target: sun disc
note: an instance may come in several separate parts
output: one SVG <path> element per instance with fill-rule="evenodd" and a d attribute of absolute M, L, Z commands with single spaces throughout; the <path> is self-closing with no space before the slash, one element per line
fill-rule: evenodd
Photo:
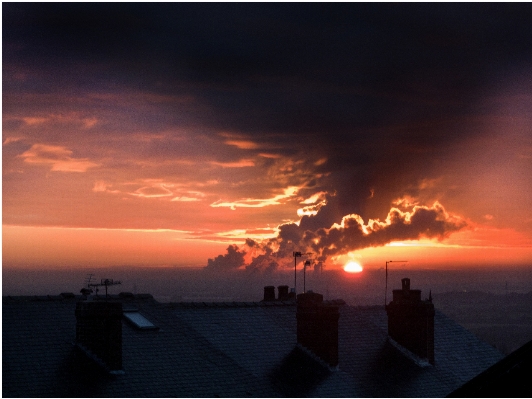
<path fill-rule="evenodd" d="M 358 273 L 363 271 L 363 267 L 358 263 L 353 261 L 349 261 L 344 267 L 344 271 L 348 272 L 349 273 Z"/>

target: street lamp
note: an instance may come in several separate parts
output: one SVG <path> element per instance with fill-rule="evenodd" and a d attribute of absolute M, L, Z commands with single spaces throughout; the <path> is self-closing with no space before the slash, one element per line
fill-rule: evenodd
<path fill-rule="evenodd" d="M 293 252 L 294 260 L 294 294 L 296 294 L 297 296 L 296 289 L 297 274 L 296 271 L 297 261 L 297 257 L 301 257 L 303 253 L 299 252 Z"/>
<path fill-rule="evenodd" d="M 385 308 L 386 310 L 387 296 L 387 289 L 388 271 L 388 263 L 397 262 L 404 262 L 402 263 L 409 262 L 405 260 L 403 261 L 395 261 L 389 260 L 391 261 L 386 261 L 386 269 L 385 286 Z"/>
<path fill-rule="evenodd" d="M 310 252 L 306 253 L 298 252 L 293 252 L 294 260 L 294 292 L 297 298 L 296 288 L 297 274 L 297 268 L 296 270 L 297 264 L 297 257 L 308 256 L 314 254 Z M 304 286 L 305 284 L 305 272 L 306 266 L 310 266 L 310 260 L 307 260 L 304 265 Z M 305 285 L 304 287 L 304 293 L 305 291 Z"/>
<path fill-rule="evenodd" d="M 306 269 L 307 265 L 309 267 L 311 266 L 311 262 L 310 260 L 306 260 L 304 264 L 304 289 L 303 293 L 306 293 Z"/>

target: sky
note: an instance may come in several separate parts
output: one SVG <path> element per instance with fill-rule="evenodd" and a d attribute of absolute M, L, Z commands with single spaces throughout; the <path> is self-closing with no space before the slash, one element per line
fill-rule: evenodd
<path fill-rule="evenodd" d="M 4 267 L 67 267 L 93 265 L 193 266 L 215 271 L 245 270 L 270 271 L 294 266 L 293 251 L 310 254 L 297 259 L 301 268 L 305 259 L 336 269 L 353 260 L 368 268 L 382 268 L 387 260 L 408 260 L 411 267 L 434 267 L 532 264 L 532 5 L 525 3 L 502 4 L 298 3 L 165 3 L 153 4 L 2 3 L 2 259 Z"/>

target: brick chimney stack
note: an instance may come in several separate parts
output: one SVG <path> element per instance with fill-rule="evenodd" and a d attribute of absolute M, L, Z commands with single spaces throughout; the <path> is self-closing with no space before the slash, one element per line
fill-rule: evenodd
<path fill-rule="evenodd" d="M 281 285 L 279 286 L 278 287 L 278 300 L 288 300 L 289 298 L 289 287 L 286 285 Z"/>
<path fill-rule="evenodd" d="M 312 352 L 324 361 L 333 367 L 338 365 L 338 330 L 339 310 L 337 305 L 327 305 L 323 303 L 323 295 L 316 293 L 309 292 L 297 295 L 297 342 Z"/>
<path fill-rule="evenodd" d="M 397 290 L 393 290 L 393 299 L 386 307 L 388 318 L 388 335 L 399 344 L 418 356 L 429 361 L 429 363 L 434 364 L 434 306 L 431 300 L 421 301 L 421 290 L 410 290 L 410 278 L 402 278 L 402 288 Z"/>
<path fill-rule="evenodd" d="M 275 287 L 273 286 L 265 286 L 264 289 L 264 301 L 274 301 L 275 299 Z"/>
<path fill-rule="evenodd" d="M 122 368 L 122 304 L 118 302 L 96 301 L 79 301 L 76 306 L 76 344 L 87 354 L 111 372 L 120 372 Z"/>

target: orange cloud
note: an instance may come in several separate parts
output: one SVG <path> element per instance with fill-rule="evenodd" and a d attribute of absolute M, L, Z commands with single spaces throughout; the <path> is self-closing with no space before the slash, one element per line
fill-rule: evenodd
<path fill-rule="evenodd" d="M 34 144 L 30 149 L 19 155 L 19 157 L 24 158 L 24 162 L 32 164 L 51 165 L 51 171 L 70 172 L 85 172 L 90 168 L 99 166 L 99 164 L 90 161 L 86 158 L 71 158 L 72 151 L 63 146 L 57 146 L 41 144 Z"/>
<path fill-rule="evenodd" d="M 319 192 L 314 194 L 310 197 L 301 202 L 301 204 L 314 204 L 318 202 L 323 202 L 325 199 L 327 194 L 325 191 L 321 191 Z"/>
<path fill-rule="evenodd" d="M 6 137 L 3 143 L 3 145 L 7 145 L 14 142 L 17 142 L 23 139 L 22 137 Z"/>
<path fill-rule="evenodd" d="M 312 205 L 297 209 L 297 214 L 299 217 L 316 215 L 321 207 L 319 203 L 318 205 Z"/>
<path fill-rule="evenodd" d="M 140 181 L 123 183 L 120 185 L 129 187 L 134 186 L 139 187 L 131 191 L 131 189 L 126 190 L 112 189 L 113 184 L 100 180 L 95 182 L 93 188 L 93 192 L 104 192 L 114 194 L 124 194 L 133 196 L 139 198 L 155 199 L 172 197 L 170 201 L 177 202 L 194 202 L 201 201 L 206 195 L 199 191 L 187 190 L 183 190 L 183 185 L 162 180 L 163 179 L 145 179 Z"/>
<path fill-rule="evenodd" d="M 255 166 L 255 164 L 253 160 L 249 159 L 243 159 L 236 162 L 210 162 L 211 164 L 225 168 L 234 168 L 251 167 Z"/>
<path fill-rule="evenodd" d="M 277 154 L 269 153 L 261 153 L 258 155 L 264 158 L 272 159 L 276 159 L 281 158 L 281 155 Z"/>
<path fill-rule="evenodd" d="M 406 195 L 401 198 L 399 198 L 392 202 L 393 205 L 400 206 L 405 208 L 409 208 L 414 206 L 419 205 L 419 200 L 408 195 Z"/>
<path fill-rule="evenodd" d="M 24 122 L 27 126 L 35 126 L 42 125 L 48 123 L 75 124 L 80 124 L 84 128 L 91 128 L 98 123 L 98 119 L 94 117 L 87 117 L 83 116 L 78 112 L 71 112 L 63 114 L 61 113 L 44 116 L 26 116 L 22 117 L 14 116 L 9 116 L 4 119 L 11 120 L 20 120 Z"/>
<path fill-rule="evenodd" d="M 172 184 L 162 183 L 154 182 L 156 183 L 146 185 L 137 189 L 129 195 L 146 198 L 156 198 L 173 196 L 174 195 L 171 189 L 173 186 Z"/>
<path fill-rule="evenodd" d="M 94 192 L 105 192 L 107 191 L 107 187 L 111 186 L 103 181 L 98 181 L 96 182 L 95 183 L 93 189 Z"/>
<path fill-rule="evenodd" d="M 226 140 L 225 143 L 226 144 L 235 146 L 240 149 L 257 149 L 259 146 L 255 143 L 251 141 L 243 140 Z"/>
<path fill-rule="evenodd" d="M 21 119 L 28 125 L 33 126 L 31 125 L 36 125 L 44 123 L 50 120 L 49 118 L 39 117 L 25 117 Z"/>
<path fill-rule="evenodd" d="M 180 196 L 176 197 L 175 197 L 170 201 L 186 202 L 192 202 L 201 201 L 201 199 L 196 197 Z"/>
<path fill-rule="evenodd" d="M 117 193 L 121 192 L 117 190 L 111 190 L 108 188 L 112 186 L 112 184 L 110 183 L 106 183 L 105 181 L 101 180 L 95 182 L 93 188 L 93 192 L 106 192 L 113 193 Z"/>
<path fill-rule="evenodd" d="M 310 197 L 301 202 L 301 204 L 309 204 L 309 205 L 299 209 L 297 209 L 297 214 L 299 217 L 316 215 L 321 208 L 327 204 L 326 197 L 327 193 L 323 191 L 316 193 Z"/>
<path fill-rule="evenodd" d="M 227 231 L 215 233 L 215 236 L 222 238 L 226 240 L 229 239 L 233 241 L 238 240 L 243 241 L 247 239 L 262 240 L 272 238 L 278 233 L 278 229 L 273 229 L 268 227 L 268 228 L 242 229 L 238 229 Z"/>
<path fill-rule="evenodd" d="M 272 198 L 262 199 L 256 199 L 248 198 L 230 202 L 216 201 L 209 206 L 213 207 L 228 207 L 234 210 L 238 207 L 255 208 L 259 208 L 272 205 L 278 205 L 282 203 L 281 201 L 297 195 L 299 187 L 292 186 L 285 189 L 283 194 L 279 194 Z"/>
<path fill-rule="evenodd" d="M 258 144 L 250 140 L 246 139 L 243 135 L 236 133 L 225 132 L 221 132 L 219 135 L 228 139 L 224 141 L 225 144 L 235 146 L 240 149 L 256 149 L 260 146 Z"/>

